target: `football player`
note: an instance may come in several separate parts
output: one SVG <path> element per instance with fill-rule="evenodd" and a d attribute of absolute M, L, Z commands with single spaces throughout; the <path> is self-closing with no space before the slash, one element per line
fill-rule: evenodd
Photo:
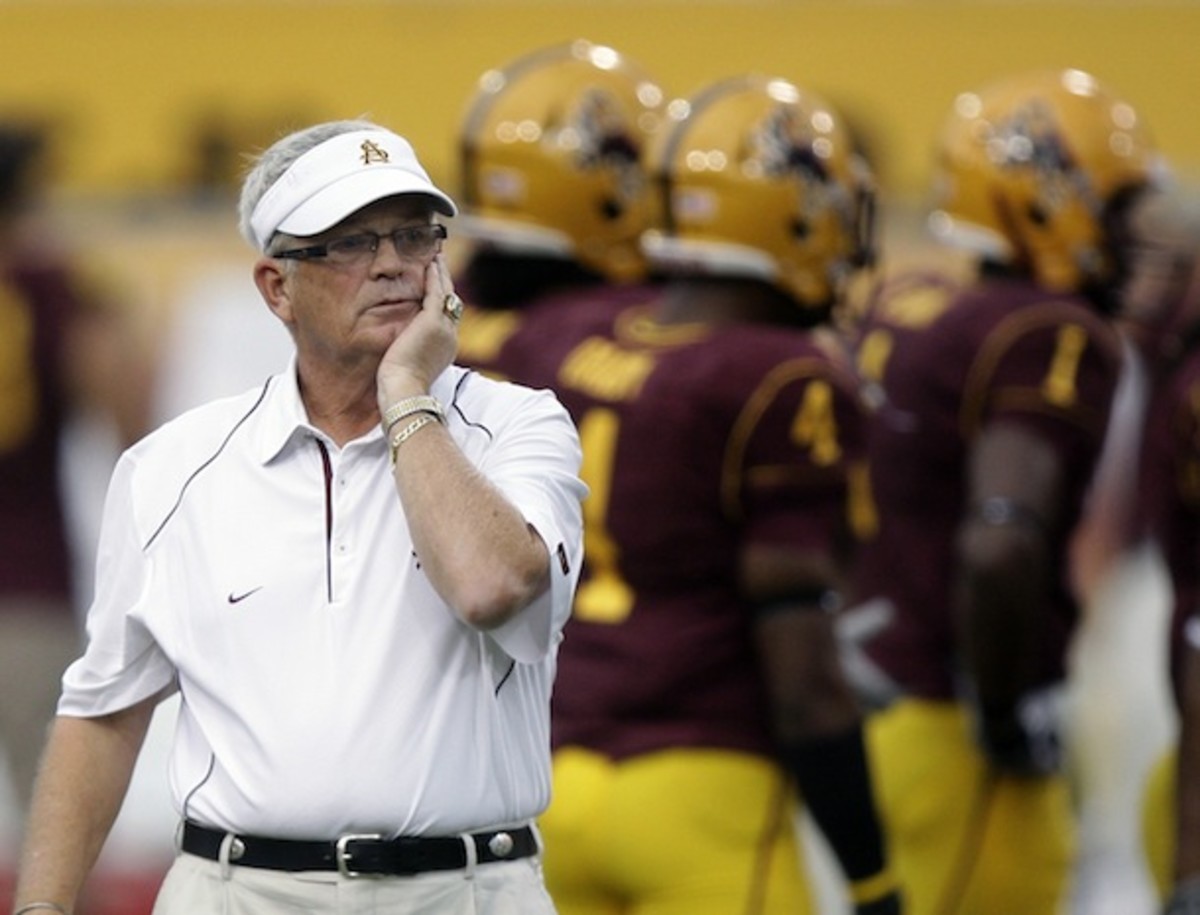
<path fill-rule="evenodd" d="M 563 914 L 716 915 L 814 912 L 796 829 L 797 790 L 840 862 L 858 915 L 885 915 L 902 911 L 876 814 L 858 704 L 842 675 L 831 625 L 849 557 L 851 492 L 861 456 L 863 412 L 851 363 L 829 326 L 832 310 L 869 251 L 872 181 L 837 112 L 821 98 L 783 79 L 740 77 L 719 81 L 680 104 L 652 145 L 649 169 L 661 200 L 663 223 L 643 236 L 651 268 L 670 279 L 651 300 L 626 306 L 580 335 L 544 335 L 525 368 L 549 378 L 579 424 L 590 496 L 585 505 L 587 554 L 573 618 L 566 629 L 553 705 L 554 799 L 543 820 L 548 885 Z"/>
<path fill-rule="evenodd" d="M 1067 553 L 1104 437 L 1122 357 L 1112 318 L 1127 260 L 1125 222 L 1130 202 L 1156 178 L 1157 160 L 1137 110 L 1084 72 L 1062 70 L 1015 75 L 956 98 L 937 146 L 933 234 L 950 248 L 971 251 L 973 269 L 966 280 L 894 282 L 895 298 L 878 300 L 861 332 L 860 363 L 883 394 L 869 433 L 870 481 L 878 530 L 860 552 L 853 605 L 843 616 L 845 631 L 855 634 L 854 668 L 879 709 L 868 729 L 895 863 L 915 915 L 1053 915 L 1064 901 L 1073 860 L 1073 821 L 1059 728 L 1067 646 L 1078 616 Z"/>

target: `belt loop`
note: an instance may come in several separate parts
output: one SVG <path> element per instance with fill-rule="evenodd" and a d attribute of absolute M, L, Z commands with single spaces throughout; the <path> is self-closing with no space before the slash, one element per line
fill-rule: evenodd
<path fill-rule="evenodd" d="M 231 879 L 233 870 L 231 861 L 241 857 L 242 851 L 238 848 L 241 844 L 236 835 L 228 832 L 222 837 L 217 857 L 220 867 L 221 880 L 227 881 Z"/>
<path fill-rule="evenodd" d="M 470 834 L 460 834 L 459 838 L 463 843 L 466 855 L 465 878 L 469 880 L 474 878 L 478 859 L 478 852 L 474 836 Z"/>

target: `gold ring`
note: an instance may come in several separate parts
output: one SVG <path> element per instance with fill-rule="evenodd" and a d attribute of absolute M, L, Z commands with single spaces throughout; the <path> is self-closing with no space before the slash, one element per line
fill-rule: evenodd
<path fill-rule="evenodd" d="M 464 309 L 464 301 L 455 293 L 450 293 L 445 296 L 443 304 L 443 309 L 446 315 L 452 320 L 456 322 L 460 321 L 462 317 Z"/>

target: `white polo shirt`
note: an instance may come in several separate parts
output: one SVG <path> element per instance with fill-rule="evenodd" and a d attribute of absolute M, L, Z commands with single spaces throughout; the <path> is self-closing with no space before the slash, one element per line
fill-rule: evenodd
<path fill-rule="evenodd" d="M 264 388 L 202 406 L 163 426 L 122 456 L 109 487 L 99 547 L 96 596 L 88 614 L 88 650 L 66 671 L 59 714 L 90 718 L 119 710 L 176 683 L 183 699 L 170 760 L 171 787 L 179 813 L 216 828 L 266 836 L 323 839 L 347 833 L 441 835 L 529 821 L 549 800 L 549 702 L 561 630 L 568 616 L 582 555 L 580 453 L 575 427 L 553 394 L 502 383 L 451 366 L 431 390 L 447 407 L 448 429 L 464 453 L 516 506 L 549 546 L 552 584 L 549 592 L 501 629 L 486 635 L 460 622 L 430 586 L 417 559 L 391 475 L 385 439 L 378 428 L 340 449 L 306 421 L 293 366 Z"/>

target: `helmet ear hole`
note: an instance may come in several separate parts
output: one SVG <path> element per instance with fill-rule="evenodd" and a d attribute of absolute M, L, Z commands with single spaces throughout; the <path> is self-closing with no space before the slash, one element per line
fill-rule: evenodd
<path fill-rule="evenodd" d="M 1027 216 L 1030 222 L 1040 228 L 1046 227 L 1049 222 L 1049 218 L 1043 206 L 1037 202 L 1031 202 L 1027 208 Z"/>
<path fill-rule="evenodd" d="M 808 238 L 811 230 L 808 222 L 802 219 L 794 219 L 791 225 L 791 235 L 798 241 L 803 241 Z"/>
<path fill-rule="evenodd" d="M 600 209 L 601 214 L 604 219 L 610 221 L 615 221 L 620 219 L 624 213 L 625 209 L 620 202 L 612 198 L 606 198 L 603 202 Z"/>

